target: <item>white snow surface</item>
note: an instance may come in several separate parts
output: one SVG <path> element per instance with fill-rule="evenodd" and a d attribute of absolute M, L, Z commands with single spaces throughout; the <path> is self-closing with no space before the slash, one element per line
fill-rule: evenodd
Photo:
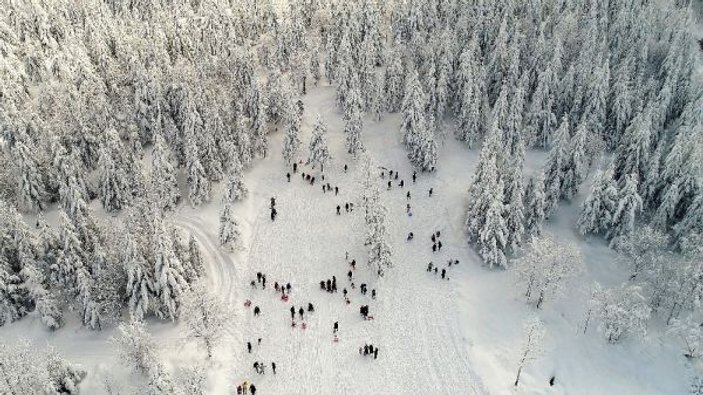
<path fill-rule="evenodd" d="M 226 340 L 217 347 L 210 362 L 198 342 L 183 340 L 178 323 L 149 321 L 149 328 L 160 346 L 160 355 L 169 368 L 200 362 L 205 363 L 209 377 L 208 394 L 234 394 L 236 385 L 246 380 L 257 385 L 257 394 L 512 394 L 684 394 L 694 370 L 675 341 L 663 333 L 665 328 L 652 328 L 644 338 L 629 338 L 616 345 L 607 344 L 593 322 L 585 336 L 582 329 L 585 301 L 595 280 L 608 287 L 625 281 L 625 271 L 614 263 L 613 254 L 601 240 L 583 240 L 574 229 L 577 212 L 588 185 L 572 203 L 564 203 L 546 227 L 546 231 L 578 242 L 586 259 L 586 272 L 561 298 L 538 311 L 524 303 L 511 272 L 487 270 L 466 243 L 463 228 L 467 191 L 479 152 L 468 150 L 449 135 L 440 150 L 437 173 L 419 174 L 415 185 L 411 179 L 412 170 L 401 142 L 398 114 L 387 115 L 380 124 L 366 119 L 362 138 L 380 166 L 400 171 L 401 177 L 386 191 L 386 179 L 377 178 L 384 203 L 388 208 L 387 222 L 395 265 L 380 279 L 366 264 L 365 230 L 359 186 L 353 174 L 359 168 L 344 149 L 343 122 L 334 105 L 334 89 L 320 86 L 305 95 L 301 160 L 305 160 L 307 144 L 317 112 L 326 119 L 332 162 L 325 167 L 325 181 L 340 188 L 339 196 L 322 192 L 320 172 L 302 164 L 287 184 L 282 156 L 282 131 L 271 134 L 270 155 L 244 172 L 250 196 L 234 205 L 234 212 L 243 229 L 244 248 L 230 255 L 218 246 L 217 233 L 222 185 L 216 185 L 211 203 L 196 209 L 181 205 L 172 219 L 177 226 L 194 235 L 201 245 L 210 287 L 231 306 L 233 315 Z M 81 387 L 84 394 L 103 394 L 102 380 L 109 374 L 122 384 L 142 380 L 120 364 L 110 338 L 116 334 L 115 327 L 96 332 L 82 328 L 69 311 L 67 326 L 55 332 L 46 331 L 35 314 L 0 329 L 0 340 L 8 342 L 27 337 L 36 345 L 51 345 L 89 371 Z M 545 353 L 523 371 L 519 388 L 513 386 L 522 338 L 522 322 L 537 313 L 546 326 Z M 315 313 L 306 316 L 306 329 L 291 326 L 289 306 L 307 306 L 309 301 L 315 305 Z M 459 259 L 461 263 L 448 269 L 448 281 L 425 271 L 428 261 L 444 267 L 449 259 Z M 274 280 L 294 287 L 288 302 L 283 302 L 273 290 Z M 526 174 L 542 166 L 544 152 L 529 152 Z M 319 282 L 336 275 L 339 292 L 331 295 L 319 289 Z M 354 274 L 355 290 L 348 287 L 346 253 L 358 262 Z M 365 342 L 380 348 L 378 361 L 358 354 Z M 267 275 L 267 289 L 252 289 L 249 284 L 259 271 Z M 440 230 L 443 250 L 432 253 L 431 233 Z M 369 304 L 373 320 L 364 321 L 357 312 L 361 304 Z M 269 197 L 275 197 L 278 216 L 274 223 L 269 218 Z M 256 375 L 252 365 L 256 360 L 267 364 L 266 375 Z M 301 180 L 300 172 L 309 172 L 317 177 L 314 187 Z M 411 193 L 412 216 L 406 215 L 406 191 Z M 333 342 L 332 324 L 339 321 L 339 342 Z M 345 305 L 342 294 L 344 286 L 350 291 L 351 305 Z M 354 202 L 354 213 L 344 213 L 344 202 Z M 369 295 L 362 296 L 357 285 L 368 283 Z M 261 307 L 261 316 L 253 317 L 253 306 Z M 251 355 L 246 352 L 247 340 L 255 346 Z M 271 361 L 277 364 L 277 376 L 270 372 Z M 370 289 L 377 289 L 377 300 L 370 298 Z M 409 231 L 414 232 L 414 241 L 405 241 Z M 342 216 L 335 215 L 336 205 L 342 206 Z M 428 198 L 428 188 L 434 188 L 434 197 Z M 243 306 L 246 299 L 253 301 L 250 308 Z M 344 164 L 350 165 L 347 175 L 342 170 Z M 556 376 L 553 388 L 547 381 Z M 405 189 L 396 185 L 403 178 Z"/>

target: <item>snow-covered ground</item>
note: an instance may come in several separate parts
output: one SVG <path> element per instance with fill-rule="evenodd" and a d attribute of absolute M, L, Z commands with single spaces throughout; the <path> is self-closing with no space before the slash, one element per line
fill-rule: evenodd
<path fill-rule="evenodd" d="M 281 154 L 282 133 L 272 134 L 270 155 L 245 172 L 249 197 L 235 206 L 235 214 L 243 229 L 245 245 L 238 253 L 228 254 L 218 247 L 217 234 L 220 193 L 218 185 L 211 203 L 195 210 L 183 205 L 173 216 L 175 225 L 196 236 L 202 247 L 209 283 L 231 307 L 233 315 L 226 340 L 217 348 L 213 360 L 205 362 L 210 376 L 209 394 L 231 394 L 244 379 L 256 384 L 260 394 L 470 394 L 474 393 L 637 394 L 685 394 L 692 371 L 677 345 L 658 328 L 652 328 L 647 337 L 627 339 L 616 345 L 607 344 L 594 325 L 583 335 L 584 307 L 592 283 L 614 285 L 624 280 L 625 272 L 614 263 L 613 254 L 601 240 L 584 240 L 572 229 L 581 198 L 562 206 L 546 231 L 578 242 L 586 259 L 586 274 L 569 288 L 563 298 L 537 311 L 523 302 L 511 272 L 487 270 L 467 244 L 462 230 L 468 186 L 479 154 L 454 141 L 450 133 L 441 149 L 438 172 L 418 175 L 417 183 L 411 183 L 412 172 L 400 140 L 398 115 L 387 115 L 381 123 L 366 120 L 364 141 L 380 166 L 399 171 L 406 187 L 386 189 L 387 179 L 378 179 L 383 201 L 389 210 L 387 218 L 395 266 L 380 280 L 366 264 L 365 230 L 354 161 L 344 150 L 343 122 L 334 107 L 334 89 L 320 86 L 306 95 L 303 132 L 304 149 L 317 112 L 326 119 L 333 162 L 326 167 L 324 182 L 339 187 L 339 195 L 323 192 L 319 172 L 300 165 L 299 172 L 310 172 L 318 178 L 312 187 L 296 173 L 288 184 Z M 104 394 L 102 383 L 107 375 L 127 384 L 137 376 L 120 366 L 109 338 L 117 332 L 112 327 L 96 333 L 73 322 L 50 334 L 33 315 L 0 329 L 3 341 L 24 337 L 38 345 L 51 344 L 90 372 L 81 387 L 86 394 Z M 194 343 L 183 340 L 177 323 L 149 322 L 169 368 L 205 360 L 205 352 Z M 545 353 L 525 369 L 517 391 L 513 385 L 523 333 L 522 324 L 531 314 L 538 314 L 546 325 Z M 305 318 L 307 328 L 291 327 L 289 306 L 305 306 L 313 302 L 316 311 Z M 425 271 L 428 261 L 444 266 L 450 258 L 462 263 L 449 269 L 447 281 Z M 273 282 L 292 283 L 291 299 L 284 303 L 273 290 Z M 336 276 L 339 292 L 333 295 L 319 290 L 319 281 Z M 525 169 L 528 173 L 541 167 L 545 153 L 531 152 Z M 380 347 L 378 360 L 360 356 L 357 350 L 366 343 Z M 349 287 L 345 252 L 358 263 L 354 275 L 356 290 Z M 267 289 L 252 289 L 249 284 L 259 271 L 267 275 Z M 430 235 L 441 230 L 442 251 L 432 253 Z M 359 293 L 360 282 L 379 293 L 376 301 Z M 270 197 L 275 197 L 279 217 L 272 223 L 268 209 Z M 374 320 L 364 321 L 358 312 L 361 304 L 368 304 Z M 256 360 L 267 364 L 267 375 L 257 375 L 252 366 Z M 332 325 L 339 321 L 339 342 L 333 342 Z M 341 289 L 349 289 L 351 304 L 345 305 Z M 344 202 L 354 202 L 354 213 L 345 213 Z M 254 318 L 252 306 L 260 306 L 262 315 Z M 246 353 L 246 341 L 254 343 L 253 354 Z M 270 362 L 277 363 L 277 375 L 271 375 Z M 411 203 L 413 216 L 406 215 L 406 204 Z M 336 205 L 342 205 L 342 215 L 335 215 Z M 407 232 L 414 232 L 414 240 L 406 241 Z M 243 306 L 246 299 L 253 301 L 250 308 Z M 428 197 L 428 188 L 434 188 L 434 197 Z M 556 376 L 553 388 L 547 381 Z"/>

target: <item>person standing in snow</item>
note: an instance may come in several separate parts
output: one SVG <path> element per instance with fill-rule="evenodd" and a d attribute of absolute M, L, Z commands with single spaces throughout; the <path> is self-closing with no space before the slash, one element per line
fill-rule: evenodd
<path fill-rule="evenodd" d="M 391 185 L 392 185 L 391 181 L 388 181 L 387 188 L 389 190 L 391 189 Z"/>
<path fill-rule="evenodd" d="M 438 241 L 437 246 L 438 246 L 438 250 L 441 251 L 442 246 L 442 242 L 440 241 Z"/>
<path fill-rule="evenodd" d="M 275 197 L 271 197 L 270 202 L 270 207 L 273 208 L 274 208 L 276 204 Z"/>
<path fill-rule="evenodd" d="M 297 171 L 297 163 L 294 162 L 293 165 L 293 173 L 296 173 Z"/>
<path fill-rule="evenodd" d="M 303 307 L 300 307 L 298 313 L 299 311 L 300 319 L 303 320 L 304 318 L 304 311 Z"/>
<path fill-rule="evenodd" d="M 375 289 L 372 289 L 372 299 L 374 299 L 375 301 L 376 297 L 376 293 Z"/>
<path fill-rule="evenodd" d="M 348 168 L 346 163 L 344 166 L 344 173 L 347 173 L 347 170 Z"/>
<path fill-rule="evenodd" d="M 266 276 L 264 275 L 262 275 L 262 288 L 265 289 L 266 283 Z"/>
<path fill-rule="evenodd" d="M 402 189 L 404 186 L 404 180 L 401 180 L 399 184 L 399 185 Z"/>
<path fill-rule="evenodd" d="M 406 205 L 406 212 L 409 213 L 410 213 L 410 211 L 411 207 L 409 203 Z"/>
<path fill-rule="evenodd" d="M 290 173 L 287 173 L 286 177 L 287 175 L 287 182 L 290 182 L 290 177 L 291 177 Z"/>
<path fill-rule="evenodd" d="M 443 268 L 441 271 L 441 278 L 444 279 L 445 279 L 446 271 L 447 270 Z"/>
<path fill-rule="evenodd" d="M 252 347 L 251 342 L 247 342 L 247 345 L 248 353 L 251 353 L 252 351 Z"/>
<path fill-rule="evenodd" d="M 373 355 L 374 353 L 374 359 L 377 359 L 378 353 L 378 348 L 377 346 L 374 350 Z"/>
<path fill-rule="evenodd" d="M 356 269 L 355 268 L 356 261 L 353 259 L 350 264 L 352 266 L 352 270 Z"/>
<path fill-rule="evenodd" d="M 291 317 L 293 321 L 295 317 L 295 310 L 294 306 L 291 306 L 290 311 L 291 313 Z"/>
<path fill-rule="evenodd" d="M 254 384 L 251 384 L 249 388 L 251 393 L 251 395 L 255 395 L 256 393 L 256 388 Z"/>
<path fill-rule="evenodd" d="M 433 244 L 432 249 L 433 252 L 436 252 L 437 250 L 437 244 L 435 244 L 437 243 Z"/>
<path fill-rule="evenodd" d="M 406 199 L 409 200 L 411 199 L 411 194 L 409 190 L 406 195 Z"/>
<path fill-rule="evenodd" d="M 333 325 L 333 334 L 338 332 L 338 323 L 336 320 Z"/>
<path fill-rule="evenodd" d="M 414 170 L 412 177 L 413 183 L 417 182 L 416 181 L 416 173 Z"/>
<path fill-rule="evenodd" d="M 399 172 L 396 171 L 395 174 L 395 180 L 398 180 Z"/>
<path fill-rule="evenodd" d="M 432 197 L 433 193 L 433 188 L 430 188 L 429 191 L 429 197 Z"/>
<path fill-rule="evenodd" d="M 427 268 L 427 272 L 431 272 L 432 270 L 433 263 L 431 262 L 429 262 Z"/>
<path fill-rule="evenodd" d="M 257 306 L 255 306 L 254 311 L 254 316 L 259 316 L 260 312 L 260 308 Z"/>
<path fill-rule="evenodd" d="M 340 205 L 337 205 L 336 208 L 336 215 L 340 215 L 340 209 L 341 209 Z"/>
<path fill-rule="evenodd" d="M 275 376 L 276 373 L 276 366 L 275 362 L 271 362 L 272 371 Z"/>
<path fill-rule="evenodd" d="M 308 311 L 309 313 L 314 312 L 314 307 L 312 303 L 308 303 Z"/>
<path fill-rule="evenodd" d="M 254 362 L 253 366 L 256 372 L 260 374 L 259 362 Z"/>
<path fill-rule="evenodd" d="M 348 277 L 349 281 L 351 281 L 353 276 L 353 273 L 350 269 L 348 272 Z"/>
<path fill-rule="evenodd" d="M 290 293 L 291 288 L 291 284 L 289 283 L 287 283 L 286 286 L 286 291 Z"/>

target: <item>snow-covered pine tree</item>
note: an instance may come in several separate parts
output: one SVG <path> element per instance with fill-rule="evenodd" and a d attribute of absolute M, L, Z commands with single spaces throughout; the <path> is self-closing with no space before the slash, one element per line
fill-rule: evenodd
<path fill-rule="evenodd" d="M 256 112 L 250 116 L 251 122 L 251 128 L 253 129 L 252 146 L 253 149 L 256 154 L 261 157 L 265 157 L 268 151 L 268 142 L 267 105 L 265 93 L 258 91 L 258 84 L 251 87 L 251 95 L 255 95 L 255 106 Z"/>
<path fill-rule="evenodd" d="M 502 133 L 497 133 L 497 130 L 492 130 L 485 141 L 481 151 L 478 164 L 473 176 L 471 184 L 468 191 L 468 202 L 467 217 L 465 225 L 470 242 L 476 242 L 479 237 L 479 233 L 485 222 L 487 210 L 493 199 L 492 194 L 496 192 L 498 180 L 498 161 L 500 153 L 497 151 L 502 148 Z"/>
<path fill-rule="evenodd" d="M 99 164 L 100 171 L 99 190 L 99 196 L 104 209 L 109 212 L 119 210 L 131 201 L 132 195 L 132 187 L 126 161 L 124 149 L 116 130 L 109 129 L 105 132 L 103 141 L 100 145 Z"/>
<path fill-rule="evenodd" d="M 14 167 L 16 191 L 16 196 L 18 208 L 26 212 L 35 212 L 43 210 L 45 204 L 46 194 L 43 178 L 36 155 L 32 153 L 31 142 L 23 131 L 21 133 L 17 133 L 16 140 L 11 150 Z"/>
<path fill-rule="evenodd" d="M 638 183 L 642 182 L 645 174 L 650 154 L 650 147 L 652 136 L 652 112 L 650 106 L 646 106 L 643 111 L 637 113 L 630 124 L 625 130 L 616 149 L 614 162 L 616 179 L 621 180 L 626 176 L 632 174 L 636 174 Z"/>
<path fill-rule="evenodd" d="M 220 245 L 230 251 L 234 251 L 241 243 L 241 236 L 238 224 L 232 213 L 231 203 L 224 199 L 222 211 L 220 216 L 219 237 Z"/>
<path fill-rule="evenodd" d="M 213 127 L 207 124 L 205 130 L 209 130 L 198 137 L 198 152 L 200 156 L 200 162 L 204 170 L 208 180 L 213 182 L 222 180 L 223 176 L 223 172 L 221 156 L 218 151 L 214 137 Z M 215 113 L 213 117 L 218 117 Z M 209 120 L 206 122 L 213 122 Z"/>
<path fill-rule="evenodd" d="M 611 168 L 604 172 L 598 171 L 595 175 L 591 192 L 584 202 L 582 208 L 577 224 L 579 231 L 584 235 L 591 233 L 594 234 L 605 234 L 611 226 L 618 202 L 618 192 L 617 185 L 613 177 L 613 172 Z"/>
<path fill-rule="evenodd" d="M 505 254 L 507 247 L 508 229 L 503 214 L 504 209 L 503 198 L 503 182 L 499 181 L 495 188 L 490 188 L 496 192 L 490 200 L 485 215 L 485 221 L 479 232 L 477 244 L 481 256 L 483 260 L 490 268 L 496 267 L 505 269 L 507 266 L 507 260 Z"/>
<path fill-rule="evenodd" d="M 189 199 L 191 206 L 196 207 L 205 202 L 209 201 L 210 197 L 210 182 L 207 177 L 207 174 L 200 160 L 199 152 L 196 140 L 196 136 L 189 133 L 186 137 L 186 164 L 187 180 L 189 187 Z"/>
<path fill-rule="evenodd" d="M 525 239 L 528 241 L 534 237 L 540 236 L 542 231 L 542 225 L 545 218 L 545 204 L 544 181 L 542 172 L 538 172 L 535 176 L 531 177 L 525 192 L 525 201 L 524 205 L 525 215 Z"/>
<path fill-rule="evenodd" d="M 638 187 L 637 174 L 624 175 L 624 185 L 618 195 L 618 203 L 617 208 L 613 216 L 612 223 L 608 233 L 611 245 L 617 245 L 621 238 L 631 235 L 634 229 L 635 221 L 638 214 L 642 208 L 642 200 L 638 193 Z"/>
<path fill-rule="evenodd" d="M 568 154 L 568 158 L 563 168 L 562 196 L 567 199 L 571 199 L 578 191 L 580 184 L 585 180 L 590 160 L 587 155 L 588 131 L 585 123 L 581 123 L 577 128 L 575 133 L 570 142 L 570 148 Z"/>
<path fill-rule="evenodd" d="M 131 232 L 126 232 L 125 249 L 122 259 L 127 275 L 126 291 L 128 300 L 127 307 L 131 319 L 140 320 L 144 318 L 149 312 L 152 307 L 152 298 L 155 296 L 153 272 L 150 268 L 147 261 L 139 249 L 137 242 Z"/>
<path fill-rule="evenodd" d="M 549 156 L 545 171 L 545 188 L 546 200 L 545 213 L 548 218 L 557 207 L 562 194 L 562 188 L 564 177 L 564 166 L 568 163 L 570 146 L 569 121 L 566 115 L 562 120 L 561 124 L 555 134 L 554 144 L 549 153 Z"/>
<path fill-rule="evenodd" d="M 428 171 L 433 170 L 436 164 L 437 156 L 437 146 L 434 135 L 430 129 L 425 115 L 426 98 L 421 85 L 416 71 L 412 70 L 408 76 L 405 88 L 405 94 L 402 105 L 401 133 L 403 134 L 403 142 L 408 152 L 408 156 L 412 164 L 416 167 L 424 171 Z"/>
<path fill-rule="evenodd" d="M 197 240 L 193 233 L 191 233 L 188 240 L 188 253 L 191 273 L 186 273 L 190 276 L 187 279 L 191 284 L 197 281 L 203 276 L 205 271 L 202 253 L 200 249 L 200 245 Z"/>
<path fill-rule="evenodd" d="M 154 227 L 155 232 L 154 239 L 154 289 L 158 303 L 155 303 L 154 309 L 157 316 L 162 319 L 168 318 L 174 321 L 180 314 L 180 308 L 183 296 L 188 291 L 188 284 L 184 276 L 184 269 L 174 250 L 172 238 L 166 224 L 165 220 L 157 216 L 155 220 Z"/>
<path fill-rule="evenodd" d="M 505 176 L 504 207 L 505 211 L 503 215 L 505 219 L 505 224 L 507 228 L 507 235 L 506 246 L 509 251 L 515 251 L 521 246 L 525 232 L 524 222 L 525 216 L 524 212 L 525 210 L 523 202 L 524 198 L 524 190 L 522 158 L 518 159 L 514 157 L 509 165 Z"/>
<path fill-rule="evenodd" d="M 309 147 L 310 152 L 309 161 L 314 169 L 316 164 L 319 164 L 321 171 L 324 171 L 324 165 L 331 157 L 327 144 L 326 135 L 327 131 L 327 127 L 322 118 L 318 113 L 313 129 Z"/>
<path fill-rule="evenodd" d="M 349 104 L 350 113 L 348 118 L 346 121 L 344 131 L 345 137 L 345 144 L 348 153 L 355 156 L 364 151 L 364 147 L 361 136 L 363 125 L 362 115 L 360 107 L 358 104 Z"/>
<path fill-rule="evenodd" d="M 228 202 L 233 202 L 242 199 L 247 196 L 248 190 L 243 182 L 242 167 L 237 157 L 234 156 L 231 167 L 230 172 L 227 178 L 227 182 L 224 196 Z"/>
<path fill-rule="evenodd" d="M 387 68 L 386 69 L 386 78 L 385 82 L 384 95 L 386 99 L 386 108 L 388 112 L 396 112 L 400 111 L 403 98 L 403 88 L 405 72 L 405 69 L 403 65 L 403 52 L 402 48 L 399 44 L 395 44 L 386 55 Z"/>
<path fill-rule="evenodd" d="M 174 210 L 180 198 L 180 192 L 178 186 L 176 175 L 176 171 L 170 160 L 170 150 L 162 136 L 158 134 L 154 136 L 154 144 L 152 154 L 152 172 L 151 177 L 152 189 L 158 202 L 158 206 L 162 209 L 167 210 Z"/>
<path fill-rule="evenodd" d="M 537 82 L 537 87 L 532 95 L 525 122 L 525 133 L 530 146 L 537 146 L 545 148 L 550 145 L 552 138 L 552 132 L 557 120 L 553 110 L 553 104 L 554 100 L 550 88 L 553 83 L 554 76 L 553 74 L 552 63 L 547 63 L 547 68 L 540 72 Z"/>
<path fill-rule="evenodd" d="M 284 140 L 283 154 L 284 160 L 288 163 L 292 163 L 295 159 L 301 144 L 301 141 L 299 136 L 302 118 L 302 113 L 299 108 L 298 101 L 290 100 L 288 104 L 288 108 L 286 112 L 286 128 Z"/>

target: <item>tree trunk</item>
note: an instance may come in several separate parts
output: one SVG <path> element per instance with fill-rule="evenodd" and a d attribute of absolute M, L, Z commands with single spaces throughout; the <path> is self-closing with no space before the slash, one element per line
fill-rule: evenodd
<path fill-rule="evenodd" d="M 521 373 L 522 367 L 524 366 L 520 365 L 518 370 L 516 379 L 514 383 L 514 386 L 518 386 L 519 381 Z"/>

